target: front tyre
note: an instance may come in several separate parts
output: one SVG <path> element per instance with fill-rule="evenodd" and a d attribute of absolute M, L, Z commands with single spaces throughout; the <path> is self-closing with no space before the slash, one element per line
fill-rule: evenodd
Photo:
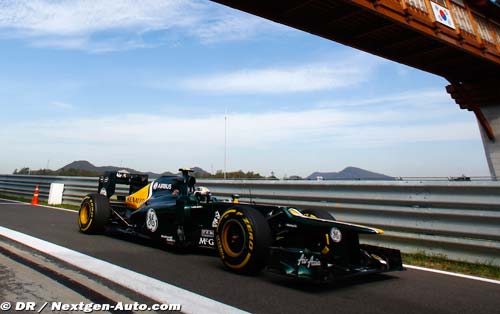
<path fill-rule="evenodd" d="M 260 212 L 248 206 L 235 206 L 224 213 L 220 219 L 216 231 L 216 243 L 218 254 L 225 266 L 235 272 L 245 274 L 255 274 L 262 270 L 266 265 L 269 257 L 269 248 L 271 244 L 271 232 L 268 222 Z"/>
<path fill-rule="evenodd" d="M 108 222 L 111 214 L 111 208 L 108 200 L 105 196 L 95 193 L 86 195 L 82 201 L 79 211 L 78 218 L 78 223 L 80 231 L 87 234 L 91 234 L 100 233 L 104 231 L 105 226 Z"/>

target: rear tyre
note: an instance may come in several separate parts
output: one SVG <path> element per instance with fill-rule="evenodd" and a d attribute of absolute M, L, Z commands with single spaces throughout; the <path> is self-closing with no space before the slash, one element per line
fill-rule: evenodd
<path fill-rule="evenodd" d="M 78 217 L 78 223 L 80 231 L 87 234 L 93 234 L 100 233 L 104 231 L 105 227 L 108 222 L 111 215 L 111 208 L 108 199 L 104 196 L 96 193 L 92 193 L 84 197 L 81 204 Z"/>
<path fill-rule="evenodd" d="M 235 272 L 243 274 L 255 274 L 262 270 L 267 264 L 269 256 L 269 248 L 271 244 L 271 231 L 268 223 L 264 216 L 256 210 L 248 206 L 234 206 L 223 214 L 219 221 L 216 231 L 216 245 L 219 256 L 225 266 Z"/>
<path fill-rule="evenodd" d="M 336 220 L 333 215 L 329 212 L 325 210 L 311 209 L 304 209 L 300 212 L 304 215 L 309 217 L 316 218 L 332 220 Z"/>

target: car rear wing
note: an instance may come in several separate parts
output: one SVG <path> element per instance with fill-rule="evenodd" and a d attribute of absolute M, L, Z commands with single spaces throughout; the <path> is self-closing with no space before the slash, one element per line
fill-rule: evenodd
<path fill-rule="evenodd" d="M 105 172 L 103 176 L 99 176 L 98 193 L 105 195 L 109 198 L 115 194 L 116 186 L 118 184 L 128 185 L 129 187 L 128 196 L 136 192 L 148 184 L 148 175 L 144 174 L 134 174 L 123 172 L 111 171 L 113 172 Z"/>

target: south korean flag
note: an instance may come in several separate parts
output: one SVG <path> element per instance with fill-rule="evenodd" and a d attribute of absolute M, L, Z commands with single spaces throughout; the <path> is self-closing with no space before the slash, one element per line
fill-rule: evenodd
<path fill-rule="evenodd" d="M 431 1 L 430 4 L 431 2 L 432 9 L 434 13 L 436 21 L 449 27 L 453 29 L 455 29 L 455 27 L 450 11 L 444 7 Z"/>

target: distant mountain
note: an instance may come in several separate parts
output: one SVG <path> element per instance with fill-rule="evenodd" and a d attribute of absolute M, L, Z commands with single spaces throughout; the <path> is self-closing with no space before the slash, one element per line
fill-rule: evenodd
<path fill-rule="evenodd" d="M 175 173 L 168 171 L 162 173 L 150 172 L 139 171 L 131 168 L 111 166 L 106 166 L 98 167 L 85 160 L 78 160 L 68 164 L 57 171 L 58 172 L 67 172 L 71 170 L 75 170 L 79 172 L 85 172 L 90 174 L 99 175 L 107 171 L 112 171 L 125 170 L 131 173 L 148 174 L 149 178 L 154 179 L 163 176 L 174 176 L 179 174 L 179 172 Z M 194 174 L 210 175 L 210 173 L 206 171 L 199 167 L 193 167 Z"/>
<path fill-rule="evenodd" d="M 61 168 L 56 171 L 67 171 L 71 169 L 88 172 L 92 173 L 101 174 L 107 171 L 112 171 L 125 170 L 131 173 L 147 174 L 151 179 L 157 178 L 161 176 L 172 176 L 178 174 L 167 171 L 160 174 L 152 172 L 144 172 L 136 170 L 131 168 L 111 166 L 102 166 L 98 167 L 89 162 L 84 160 L 75 161 Z M 202 169 L 198 167 L 194 167 L 193 170 L 197 173 L 209 173 Z"/>
<path fill-rule="evenodd" d="M 177 175 L 177 174 L 167 171 L 159 175 L 155 173 L 149 172 L 145 173 L 148 174 L 150 178 L 156 178 L 162 176 L 173 176 Z"/>
<path fill-rule="evenodd" d="M 305 179 L 312 180 L 317 180 L 318 177 L 322 177 L 324 181 L 325 180 L 395 180 L 394 178 L 386 175 L 373 172 L 363 169 L 355 167 L 348 167 L 339 172 L 314 172 Z"/>
<path fill-rule="evenodd" d="M 192 169 L 193 171 L 193 175 L 196 176 L 203 176 L 210 175 L 212 174 L 208 172 L 201 168 L 197 167 L 193 167 Z"/>
<path fill-rule="evenodd" d="M 49 175 L 84 176 L 97 176 L 102 174 L 107 171 L 112 171 L 125 170 L 131 173 L 147 174 L 152 180 L 161 176 L 169 176 L 178 175 L 180 172 L 174 173 L 167 171 L 160 174 L 153 172 L 143 172 L 131 168 L 112 166 L 96 166 L 85 160 L 79 160 L 71 163 L 55 171 L 45 169 L 37 171 L 31 171 L 32 174 Z M 353 167 L 348 167 L 339 172 L 315 172 L 304 179 L 316 181 L 319 176 L 324 180 L 395 180 L 395 178 L 382 174 L 373 172 L 359 168 Z M 219 170 L 216 174 L 212 174 L 199 167 L 192 167 L 194 176 L 198 178 L 223 178 L 223 172 Z M 249 172 L 245 173 L 241 171 L 227 173 L 229 178 L 264 178 L 257 173 Z M 296 176 L 292 176 L 286 179 L 293 180 L 299 180 L 303 178 Z M 16 174 L 27 174 L 29 169 L 26 168 Z"/>
<path fill-rule="evenodd" d="M 89 162 L 87 161 L 82 160 L 78 161 L 75 161 L 57 170 L 59 171 L 73 169 L 89 171 L 93 171 L 97 170 L 98 167 L 95 166 Z"/>
<path fill-rule="evenodd" d="M 103 173 L 107 171 L 112 171 L 125 170 L 132 173 L 144 173 L 146 172 L 141 172 L 131 168 L 111 166 L 101 166 L 99 167 L 95 166 L 89 162 L 84 160 L 79 160 L 81 161 L 75 161 L 59 169 L 58 171 L 63 171 L 71 169 L 88 171 L 91 172 L 99 173 Z M 154 174 L 156 173 L 149 172 L 148 174 L 159 176 L 159 174 Z"/>

